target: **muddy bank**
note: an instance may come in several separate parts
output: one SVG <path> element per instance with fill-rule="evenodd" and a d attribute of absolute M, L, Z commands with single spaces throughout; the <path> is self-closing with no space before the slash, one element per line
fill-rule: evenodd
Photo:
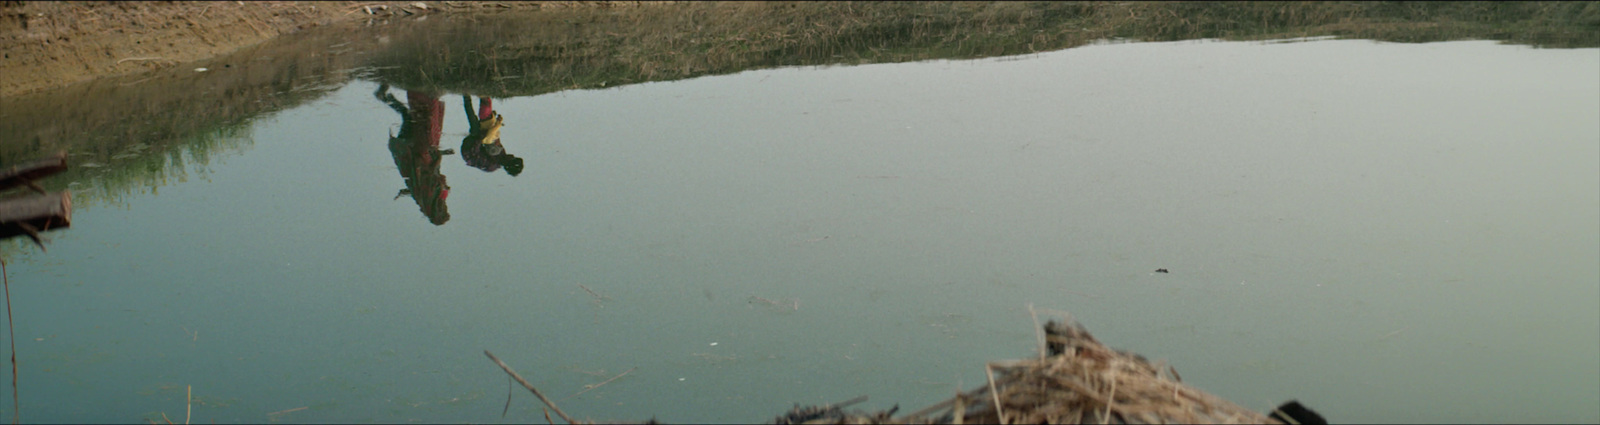
<path fill-rule="evenodd" d="M 499 2 L 331 1 L 173 2 L 5 1 L 0 3 L 0 70 L 0 98 L 65 86 L 97 78 L 154 70 L 225 54 L 292 32 L 330 24 L 391 16 L 420 16 L 442 12 L 479 12 L 552 8 L 625 6 L 659 2 Z"/>

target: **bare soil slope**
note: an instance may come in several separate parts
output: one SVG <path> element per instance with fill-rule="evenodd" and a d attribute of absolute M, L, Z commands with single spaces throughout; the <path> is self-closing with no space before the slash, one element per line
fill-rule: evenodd
<path fill-rule="evenodd" d="M 439 12 L 459 12 L 557 7 L 601 7 L 636 4 L 641 2 L 507 2 L 327 1 L 221 1 L 131 2 L 109 1 L 0 1 L 0 84 L 0 97 L 9 97 L 98 78 L 160 68 L 225 54 L 293 31 L 331 23 L 387 15 L 421 15 Z"/>

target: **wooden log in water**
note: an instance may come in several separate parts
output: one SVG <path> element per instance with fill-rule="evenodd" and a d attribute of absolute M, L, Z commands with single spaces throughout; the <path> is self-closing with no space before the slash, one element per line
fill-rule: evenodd
<path fill-rule="evenodd" d="M 22 235 L 27 235 L 40 243 L 39 234 L 46 231 L 69 227 L 71 220 L 71 198 L 69 192 L 62 192 L 9 199 L 0 201 L 0 240 Z"/>
<path fill-rule="evenodd" d="M 29 163 L 13 166 L 6 169 L 0 170 L 0 190 L 6 190 L 17 186 L 26 185 L 34 187 L 33 181 L 63 171 L 67 168 L 65 152 L 60 152 L 50 157 Z"/>

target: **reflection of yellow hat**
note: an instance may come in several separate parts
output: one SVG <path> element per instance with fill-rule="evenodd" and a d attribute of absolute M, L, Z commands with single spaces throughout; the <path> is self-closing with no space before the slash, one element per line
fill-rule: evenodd
<path fill-rule="evenodd" d="M 481 143 L 490 144 L 499 140 L 500 136 L 499 134 L 500 130 L 503 125 L 503 117 L 498 113 L 494 113 L 492 117 L 488 119 L 479 121 L 479 130 L 485 133 Z"/>

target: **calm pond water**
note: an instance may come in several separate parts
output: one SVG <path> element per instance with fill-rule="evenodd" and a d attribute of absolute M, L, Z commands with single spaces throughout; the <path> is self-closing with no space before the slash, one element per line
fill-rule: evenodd
<path fill-rule="evenodd" d="M 186 386 L 194 390 L 193 422 L 543 422 L 540 404 L 519 388 L 502 419 L 508 380 L 481 352 L 490 349 L 578 418 L 680 422 L 764 421 L 792 406 L 871 396 L 863 408 L 921 408 L 983 381 L 983 362 L 1029 356 L 1036 345 L 1026 305 L 1069 311 L 1107 344 L 1171 362 L 1188 383 L 1260 411 L 1295 397 L 1338 422 L 1600 422 L 1600 73 L 1600 49 L 1541 49 L 1483 41 L 1406 44 L 1321 39 L 1286 42 L 1109 43 L 1006 58 L 754 70 L 726 75 L 491 100 L 504 122 L 500 146 L 478 144 L 468 125 L 481 99 L 383 86 L 358 67 L 305 102 L 255 116 L 211 151 L 174 154 L 155 183 L 116 197 L 83 190 L 71 229 L 54 233 L 48 251 L 8 250 L 25 422 L 125 422 L 184 416 Z M 439 109 L 438 151 L 428 141 L 429 108 Z"/>

